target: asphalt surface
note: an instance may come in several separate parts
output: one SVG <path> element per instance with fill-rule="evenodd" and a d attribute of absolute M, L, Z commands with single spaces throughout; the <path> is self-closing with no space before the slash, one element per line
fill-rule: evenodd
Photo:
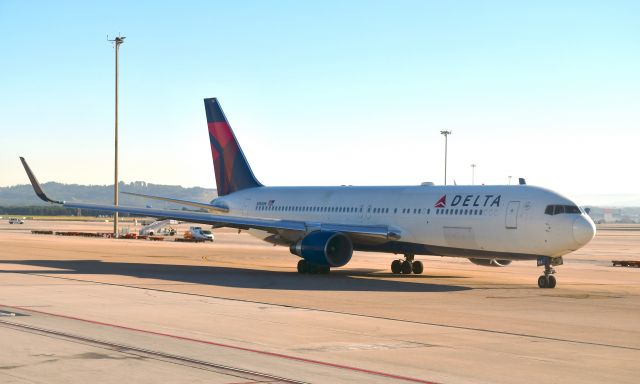
<path fill-rule="evenodd" d="M 388 272 L 393 255 L 357 252 L 348 266 L 324 275 L 300 275 L 295 272 L 297 259 L 286 248 L 269 246 L 241 232 L 217 229 L 215 243 L 201 244 L 32 235 L 31 229 L 109 231 L 110 223 L 28 221 L 23 225 L 10 225 L 2 219 L 0 229 L 0 383 L 170 382 L 245 383 L 270 382 L 351 383 L 355 382 L 488 383 L 568 382 L 585 383 L 636 383 L 640 356 L 640 268 L 611 267 L 610 260 L 640 260 L 640 226 L 602 227 L 593 242 L 581 250 L 565 257 L 565 265 L 557 268 L 558 287 L 551 290 L 537 288 L 536 281 L 542 270 L 530 262 L 514 263 L 504 268 L 480 267 L 462 259 L 423 257 L 424 275 L 397 276 Z"/>

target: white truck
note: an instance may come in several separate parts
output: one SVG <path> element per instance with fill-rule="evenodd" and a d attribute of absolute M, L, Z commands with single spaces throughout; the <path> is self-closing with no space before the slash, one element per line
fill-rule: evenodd
<path fill-rule="evenodd" d="M 184 234 L 184 239 L 192 239 L 198 241 L 209 241 L 214 242 L 214 237 L 213 233 L 209 230 L 203 230 L 201 227 L 193 226 L 188 229 Z"/>
<path fill-rule="evenodd" d="M 22 219 L 16 218 L 9 218 L 9 224 L 24 224 L 24 221 Z"/>

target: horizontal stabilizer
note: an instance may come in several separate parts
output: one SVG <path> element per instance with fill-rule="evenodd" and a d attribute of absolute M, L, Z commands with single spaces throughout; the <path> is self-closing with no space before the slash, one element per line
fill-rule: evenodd
<path fill-rule="evenodd" d="M 211 204 L 202 203 L 171 198 L 156 196 L 135 193 L 129 192 L 121 192 L 121 193 L 133 196 L 164 201 L 187 206 L 191 206 L 201 208 L 209 211 L 213 210 L 219 212 L 226 213 L 230 210 L 225 207 L 218 206 Z"/>

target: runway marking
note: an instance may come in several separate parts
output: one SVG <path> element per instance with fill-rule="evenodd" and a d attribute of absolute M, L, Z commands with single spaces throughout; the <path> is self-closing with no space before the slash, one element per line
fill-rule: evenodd
<path fill-rule="evenodd" d="M 72 316 L 53 313 L 21 307 L 6 305 L 0 303 L 0 307 L 11 308 L 21 311 L 33 312 L 40 314 L 98 325 L 121 329 L 148 334 L 172 338 L 174 339 L 188 341 L 220 347 L 248 352 L 300 362 L 340 369 L 405 381 L 424 384 L 440 384 L 432 381 L 425 380 L 383 372 L 317 360 L 299 357 L 273 352 L 238 346 L 171 334 L 167 333 L 148 330 L 121 325 L 109 323 Z M 15 325 L 14 323 L 0 321 L 0 322 Z M 57 331 L 47 331 L 54 334 Z M 79 339 L 83 337 L 73 336 Z M 28 328 L 29 326 L 18 325 Z"/>
<path fill-rule="evenodd" d="M 425 325 L 438 327 L 496 334 L 550 341 L 571 343 L 574 344 L 595 346 L 629 350 L 640 351 L 640 348 L 627 346 L 577 340 L 566 339 L 554 337 L 488 329 L 427 322 L 372 315 L 354 313 L 308 307 L 303 307 L 284 304 L 256 301 L 251 300 L 208 295 L 154 288 L 149 288 L 140 286 L 102 282 L 91 280 L 76 279 L 67 277 L 53 276 L 36 273 L 7 271 L 7 273 L 16 273 L 55 279 L 67 280 L 101 285 L 123 287 L 127 288 L 169 293 L 198 297 L 249 303 L 254 304 L 267 305 L 293 309 L 297 309 L 358 317 L 398 322 L 410 324 Z"/>
<path fill-rule="evenodd" d="M 7 321 L 0 320 L 0 325 L 4 325 L 10 328 L 45 336 L 52 336 L 69 341 L 81 342 L 86 344 L 91 345 L 125 354 L 133 354 L 139 356 L 151 357 L 163 361 L 190 367 L 209 370 L 213 372 L 243 379 L 254 380 L 246 383 L 281 383 L 304 384 L 307 382 L 290 379 L 268 374 L 195 359 L 147 349 L 85 337 L 64 332 L 48 329 Z M 267 378 L 269 381 L 262 380 Z"/>

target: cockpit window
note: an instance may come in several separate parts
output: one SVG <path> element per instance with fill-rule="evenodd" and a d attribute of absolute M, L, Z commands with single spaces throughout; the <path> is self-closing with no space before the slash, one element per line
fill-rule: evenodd
<path fill-rule="evenodd" d="M 548 205 L 545 210 L 545 214 L 549 215 L 568 214 L 581 214 L 581 211 L 579 207 L 572 205 Z"/>
<path fill-rule="evenodd" d="M 577 206 L 573 206 L 567 205 L 569 206 L 565 206 L 565 213 L 570 214 L 581 214 L 581 210 Z"/>

